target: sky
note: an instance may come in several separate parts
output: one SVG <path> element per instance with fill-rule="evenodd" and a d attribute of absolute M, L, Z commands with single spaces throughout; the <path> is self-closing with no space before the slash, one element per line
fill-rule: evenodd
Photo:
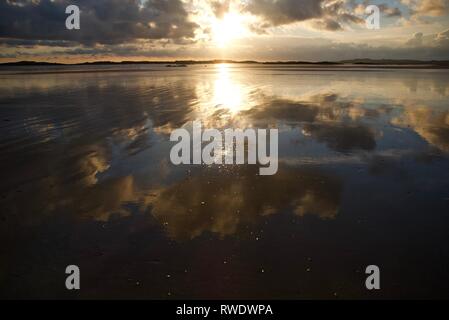
<path fill-rule="evenodd" d="M 449 60 L 449 0 L 209 0 L 0 0 L 0 62 L 27 60 L 60 62 L 69 63 L 104 60 L 204 60 L 219 59 L 273 61 L 333 61 L 362 58 L 385 59 Z M 65 22 L 68 16 L 65 12 L 68 5 L 77 5 L 80 9 L 80 30 L 67 30 Z M 365 10 L 368 5 L 377 5 L 380 9 L 380 30 L 368 29 L 365 21 L 367 17 Z"/>

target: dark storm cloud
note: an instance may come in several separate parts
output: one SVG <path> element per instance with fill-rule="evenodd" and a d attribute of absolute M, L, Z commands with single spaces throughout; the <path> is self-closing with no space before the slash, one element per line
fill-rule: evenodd
<path fill-rule="evenodd" d="M 194 37 L 194 31 L 197 25 L 188 20 L 188 13 L 180 0 L 150 0 L 143 2 L 136 0 L 77 0 L 73 1 L 65 0 L 52 1 L 48 0 L 0 0 L 0 38 L 31 40 L 72 41 L 84 44 L 92 44 L 96 43 L 111 44 L 123 43 L 139 39 L 169 39 L 177 41 Z M 81 29 L 74 31 L 65 29 L 65 21 L 68 16 L 65 12 L 66 7 L 72 4 L 78 5 L 81 11 Z"/>
<path fill-rule="evenodd" d="M 261 17 L 273 26 L 277 26 L 310 19 L 315 18 L 320 18 L 323 14 L 323 10 L 321 6 L 324 0 L 276 0 L 278 1 L 270 0 L 260 0 L 254 1 L 249 1 L 246 11 Z"/>
<path fill-rule="evenodd" d="M 346 1 L 314 0 L 252 0 L 248 4 L 243 10 L 261 18 L 264 22 L 251 26 L 252 30 L 258 33 L 264 33 L 265 28 L 280 26 L 298 22 L 311 20 L 313 28 L 330 31 L 336 31 L 343 30 L 343 24 L 359 24 L 364 23 L 363 19 L 355 15 L 351 7 L 347 5 Z"/>

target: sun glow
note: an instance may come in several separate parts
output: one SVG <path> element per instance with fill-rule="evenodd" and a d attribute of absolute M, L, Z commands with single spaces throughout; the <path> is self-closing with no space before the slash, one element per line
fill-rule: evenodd
<path fill-rule="evenodd" d="M 223 48 L 227 46 L 234 40 L 241 37 L 247 33 L 247 30 L 244 23 L 245 17 L 237 13 L 229 12 L 221 19 L 216 19 L 213 23 L 212 27 L 213 33 L 213 39 L 219 47 Z"/>

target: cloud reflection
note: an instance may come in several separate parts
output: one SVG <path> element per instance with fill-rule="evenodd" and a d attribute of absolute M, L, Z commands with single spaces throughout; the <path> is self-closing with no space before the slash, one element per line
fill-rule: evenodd
<path fill-rule="evenodd" d="M 338 211 L 341 191 L 341 183 L 338 178 L 305 168 L 281 167 L 277 175 L 269 177 L 259 176 L 255 167 L 247 166 L 235 170 L 231 175 L 226 171 L 207 169 L 202 171 L 196 176 L 187 178 L 170 186 L 157 191 L 157 196 L 150 201 L 152 208 L 152 213 L 166 228 L 171 237 L 179 240 L 195 238 L 207 231 L 215 233 L 222 237 L 232 235 L 249 225 L 255 225 L 261 222 L 263 217 L 284 211 L 293 211 L 295 215 L 303 216 L 307 214 L 313 214 L 323 219 L 330 219 L 335 217 Z"/>
<path fill-rule="evenodd" d="M 302 216 L 309 214 L 325 219 L 334 218 L 338 213 L 343 182 L 326 167 L 332 157 L 332 163 L 360 163 L 382 152 L 386 143 L 394 154 L 406 154 L 420 142 L 449 152 L 449 113 L 437 91 L 433 91 L 429 104 L 419 103 L 420 91 L 416 95 L 387 77 L 388 88 L 373 75 L 367 76 L 381 96 L 375 96 L 358 82 L 351 79 L 331 84 L 294 82 L 297 77 L 268 77 L 259 70 L 245 70 L 248 74 L 234 70 L 235 66 L 221 65 L 215 69 L 200 68 L 184 73 L 180 71 L 153 71 L 146 73 L 36 75 L 28 79 L 12 80 L 15 90 L 9 90 L 7 84 L 0 82 L 0 94 L 2 98 L 1 157 L 5 172 L 2 177 L 0 202 L 4 213 L 17 221 L 37 223 L 53 215 L 63 214 L 99 221 L 107 221 L 115 216 L 128 216 L 137 212 L 153 215 L 174 239 L 192 239 L 208 232 L 224 237 L 238 233 L 247 226 L 259 224 L 266 216 L 285 212 Z M 172 167 L 167 160 L 169 152 L 168 133 L 194 120 L 201 120 L 205 126 L 218 128 L 277 127 L 281 129 L 280 166 L 279 173 L 272 177 L 258 177 L 253 167 L 224 168 L 204 167 L 194 169 Z M 350 96 L 346 87 L 356 87 L 358 95 Z M 412 135 L 399 128 L 410 128 L 420 136 Z M 78 87 L 72 88 L 73 83 L 84 79 Z M 396 96 L 390 86 L 404 94 Z M 432 82 L 416 83 L 419 88 Z M 402 140 L 404 133 L 409 140 L 408 144 Z"/>
<path fill-rule="evenodd" d="M 405 111 L 399 116 L 392 119 L 392 124 L 403 127 L 411 128 L 430 144 L 434 146 L 442 151 L 449 152 L 449 110 L 442 110 L 434 109 L 428 106 L 422 105 L 417 105 L 409 104 L 404 107 Z"/>

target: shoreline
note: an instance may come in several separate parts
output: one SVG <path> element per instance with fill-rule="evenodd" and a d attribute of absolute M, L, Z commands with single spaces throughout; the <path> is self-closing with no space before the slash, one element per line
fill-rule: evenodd
<path fill-rule="evenodd" d="M 173 67 L 180 66 L 203 65 L 228 64 L 235 64 L 248 65 L 248 64 L 265 66 L 266 65 L 289 66 L 296 65 L 316 67 L 330 67 L 334 68 L 343 67 L 347 68 L 349 67 L 356 68 L 354 67 L 393 68 L 442 68 L 444 69 L 449 68 L 449 60 L 443 60 L 439 61 L 435 60 L 430 61 L 410 60 L 388 60 L 354 59 L 353 60 L 331 61 L 310 62 L 306 61 L 267 61 L 263 62 L 246 60 L 247 61 L 221 60 L 208 60 L 202 61 L 188 60 L 166 61 L 121 61 L 117 62 L 111 61 L 86 62 L 69 64 L 70 63 L 59 63 L 36 61 L 24 61 L 0 63 L 0 67 L 21 67 L 40 66 L 44 67 L 59 66 L 65 67 L 74 66 L 97 66 L 112 65 L 116 66 L 123 65 L 164 65 Z"/>
<path fill-rule="evenodd" d="M 75 74 L 94 73 L 132 73 L 155 72 L 172 72 L 181 70 L 186 71 L 192 70 L 191 67 L 201 67 L 207 70 L 207 65 L 188 65 L 183 68 L 179 68 L 160 64 L 142 64 L 143 68 L 126 68 L 127 65 L 133 67 L 137 64 L 130 64 L 123 63 L 119 64 L 112 64 L 90 65 L 82 64 L 60 65 L 11 65 L 0 67 L 0 76 L 15 75 Z M 402 70 L 400 71 L 413 70 L 444 70 L 449 69 L 449 66 L 428 65 L 362 65 L 350 64 L 328 65 L 292 64 L 257 64 L 226 63 L 230 65 L 236 65 L 242 67 L 248 66 L 250 68 L 283 72 L 296 72 L 300 71 L 311 72 L 360 72 L 393 71 Z M 114 68 L 104 68 L 110 66 Z M 37 66 L 39 69 L 32 68 Z M 159 68 L 151 68 L 152 66 Z"/>

